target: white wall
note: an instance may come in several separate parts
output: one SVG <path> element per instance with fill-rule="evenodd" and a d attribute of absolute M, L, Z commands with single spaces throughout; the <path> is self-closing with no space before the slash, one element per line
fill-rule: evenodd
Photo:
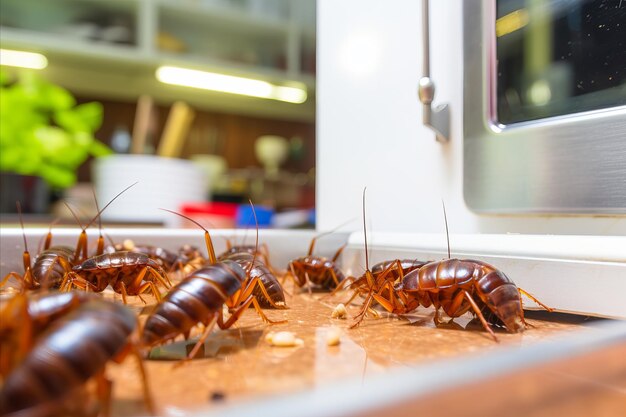
<path fill-rule="evenodd" d="M 626 235 L 626 217 L 554 216 L 488 216 L 473 214 L 464 203 L 462 189 L 462 107 L 463 103 L 462 0 L 431 0 L 431 75 L 437 86 L 435 104 L 448 101 L 452 111 L 451 142 L 445 146 L 437 143 L 432 132 L 421 124 L 422 115 L 416 87 L 421 74 L 421 2 L 417 0 L 318 0 L 317 157 L 317 200 L 318 230 L 330 229 L 352 218 L 360 218 L 362 189 L 367 186 L 367 214 L 372 231 L 444 232 L 440 199 L 445 199 L 451 233 L 508 233 Z M 352 222 L 348 228 L 360 229 L 360 222 Z"/>

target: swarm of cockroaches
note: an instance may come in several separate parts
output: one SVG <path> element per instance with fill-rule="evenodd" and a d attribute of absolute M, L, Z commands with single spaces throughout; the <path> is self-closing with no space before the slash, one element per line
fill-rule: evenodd
<path fill-rule="evenodd" d="M 101 228 L 95 251 L 91 256 L 88 251 L 86 230 L 128 187 L 109 202 L 81 231 L 75 248 L 52 245 L 52 231 L 48 232 L 42 250 L 32 263 L 24 236 L 23 273 L 11 272 L 0 281 L 1 288 L 11 277 L 19 283 L 21 291 L 8 300 L 0 311 L 0 374 L 3 380 L 0 395 L 0 414 L 48 416 L 59 415 L 110 415 L 111 382 L 106 379 L 105 368 L 109 361 L 120 361 L 131 352 L 138 360 L 147 411 L 154 413 L 154 406 L 142 360 L 150 349 L 181 337 L 187 338 L 198 325 L 205 327 L 186 359 L 194 358 L 216 324 L 220 329 L 229 329 L 251 305 L 266 324 L 285 323 L 268 318 L 262 308 L 287 308 L 283 286 L 276 275 L 292 280 L 295 287 L 319 291 L 351 290 L 350 303 L 360 296 L 362 301 L 351 328 L 357 327 L 376 304 L 393 314 L 404 315 L 422 306 L 435 308 L 434 322 L 438 325 L 440 308 L 452 319 L 469 311 L 478 318 L 494 340 L 499 341 L 490 325 L 501 326 L 514 333 L 523 331 L 526 327 L 521 301 L 522 293 L 547 309 L 551 310 L 514 284 L 503 272 L 482 261 L 451 259 L 448 243 L 448 259 L 432 262 L 404 259 L 388 260 L 369 267 L 365 221 L 365 189 L 363 193 L 363 212 L 366 272 L 360 277 L 345 277 L 337 263 L 344 246 L 340 247 L 331 260 L 313 255 L 316 240 L 329 232 L 313 237 L 307 255 L 290 261 L 284 273 L 280 273 L 269 263 L 269 252 L 264 244 L 259 251 L 258 226 L 255 246 L 233 246 L 229 241 L 226 252 L 216 257 L 209 230 L 194 220 L 173 211 L 167 211 L 186 218 L 204 230 L 208 260 L 195 247 L 186 246 L 175 252 L 158 247 L 130 242 L 105 246 Z M 126 306 L 97 296 L 108 287 L 121 296 L 124 305 L 129 297 L 135 296 L 146 302 L 142 295 L 151 294 L 157 302 L 140 328 L 136 316 Z M 88 392 L 86 381 L 95 381 L 95 394 Z M 174 286 L 169 279 L 179 275 Z"/>

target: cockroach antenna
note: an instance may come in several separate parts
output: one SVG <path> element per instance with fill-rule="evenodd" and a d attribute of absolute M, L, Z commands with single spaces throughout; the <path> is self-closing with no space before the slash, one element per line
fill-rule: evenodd
<path fill-rule="evenodd" d="M 136 185 L 139 182 L 135 182 L 127 187 L 110 200 L 102 209 L 98 210 L 98 211 L 95 217 L 89 222 L 85 228 L 85 229 L 89 228 L 94 221 L 99 218 L 99 217 L 102 213 L 107 208 L 118 198 L 129 189 Z"/>
<path fill-rule="evenodd" d="M 187 216 L 169 209 L 159 208 L 159 209 L 176 215 L 186 219 L 190 221 L 202 229 L 205 233 L 205 241 L 210 263 L 211 264 L 216 264 L 217 260 L 214 248 L 210 234 L 208 229 L 195 220 Z"/>
<path fill-rule="evenodd" d="M 80 259 L 81 250 L 82 250 L 83 258 L 86 259 L 88 258 L 87 247 L 87 241 L 86 228 L 88 227 L 83 227 L 77 214 L 76 213 L 67 202 L 63 201 L 64 204 L 70 212 L 78 224 L 81 229 L 81 231 L 74 255 L 74 261 Z"/>
<path fill-rule="evenodd" d="M 248 277 L 249 276 L 256 260 L 257 252 L 258 252 L 259 236 L 259 229 L 257 217 L 254 206 L 251 199 L 249 199 L 249 203 L 251 207 L 255 222 L 256 226 L 256 233 L 255 250 L 253 256 L 252 263 L 251 261 L 250 266 L 247 272 Z"/>
<path fill-rule="evenodd" d="M 328 231 L 323 232 L 315 236 L 312 240 L 309 247 L 308 256 L 311 256 L 313 252 L 315 245 L 316 241 L 322 237 L 329 235 L 335 232 L 344 226 L 355 220 L 354 218 L 351 219 L 343 223 Z"/>
<path fill-rule="evenodd" d="M 447 217 L 446 212 L 445 204 L 442 198 L 442 205 L 443 209 L 444 219 L 446 230 L 447 243 L 448 259 L 452 258 L 451 257 L 450 244 L 449 234 Z"/>
<path fill-rule="evenodd" d="M 25 252 L 28 252 L 27 242 L 25 232 L 21 207 L 20 201 L 16 201 L 16 205 L 17 211 L 19 215 L 20 225 L 21 225 L 24 243 Z"/>
<path fill-rule="evenodd" d="M 17 207 L 17 213 L 19 214 L 20 220 L 20 224 L 22 227 L 22 236 L 24 239 L 24 262 L 26 262 L 26 258 L 28 255 L 28 264 L 30 267 L 30 254 L 28 251 L 28 244 L 26 241 L 26 232 L 24 229 L 24 219 L 22 215 L 22 206 L 19 201 L 15 201 L 15 207 Z"/>
<path fill-rule="evenodd" d="M 37 253 L 41 253 L 42 251 L 42 247 L 45 248 L 49 248 L 51 244 L 52 238 L 52 227 L 56 225 L 60 220 L 61 219 L 57 218 L 53 220 L 49 226 L 49 228 L 48 232 L 46 236 L 41 238 L 38 245 L 38 249 Z"/>
<path fill-rule="evenodd" d="M 365 251 L 366 265 L 366 270 L 370 271 L 369 270 L 369 261 L 368 250 L 367 237 L 366 216 L 365 202 L 366 200 L 366 191 L 367 187 L 364 187 L 362 201 L 363 220 L 364 234 Z"/>
<path fill-rule="evenodd" d="M 83 226 L 77 214 L 76 213 L 67 202 L 63 201 L 63 203 L 69 211 L 74 218 L 77 223 L 82 230 L 84 230 Z"/>
<path fill-rule="evenodd" d="M 96 253 L 100 254 L 104 252 L 104 240 L 102 232 L 102 222 L 101 217 L 102 216 L 98 215 L 98 224 L 99 234 L 97 251 Z M 98 202 L 96 194 L 95 188 L 92 187 L 92 193 L 93 195 L 97 213 L 100 213 L 100 211 Z"/>
<path fill-rule="evenodd" d="M 16 200 L 16 206 L 19 217 L 24 243 L 23 260 L 24 274 L 24 278 L 30 274 L 31 264 L 31 259 L 27 244 L 27 241 L 24 227 L 23 216 L 20 202 Z M 21 279 L 21 292 L 23 293 L 27 290 L 27 285 L 25 279 Z"/>

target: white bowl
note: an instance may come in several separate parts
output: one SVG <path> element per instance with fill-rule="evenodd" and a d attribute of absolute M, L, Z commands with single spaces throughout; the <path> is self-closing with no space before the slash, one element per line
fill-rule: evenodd
<path fill-rule="evenodd" d="M 115 155 L 95 160 L 92 169 L 98 202 L 101 208 L 125 188 L 136 182 L 138 183 L 123 194 L 102 213 L 102 220 L 129 222 L 167 222 L 173 214 L 158 209 L 163 208 L 177 211 L 182 203 L 207 201 L 208 178 L 204 171 L 188 160 L 160 157 L 149 155 Z"/>

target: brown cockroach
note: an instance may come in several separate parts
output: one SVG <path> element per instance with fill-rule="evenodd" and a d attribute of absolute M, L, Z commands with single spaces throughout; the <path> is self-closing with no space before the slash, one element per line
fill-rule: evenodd
<path fill-rule="evenodd" d="M 275 272 L 270 262 L 269 255 L 269 250 L 266 244 L 264 243 L 259 246 L 259 248 L 253 245 L 232 245 L 231 240 L 226 238 L 226 243 L 227 247 L 225 251 L 218 256 L 218 261 L 221 260 L 228 259 L 233 255 L 237 254 L 246 253 L 257 256 L 269 269 L 273 273 Z"/>
<path fill-rule="evenodd" d="M 204 257 L 202 253 L 197 247 L 185 244 L 178 251 L 178 258 L 176 270 L 182 272 L 183 276 L 208 264 L 209 260 Z"/>
<path fill-rule="evenodd" d="M 7 301 L 5 306 L 0 310 L 0 375 L 6 377 L 14 367 L 20 363 L 32 347 L 33 339 L 42 332 L 51 322 L 73 310 L 91 299 L 92 295 L 85 293 L 38 292 L 29 294 L 23 293 L 16 294 Z"/>
<path fill-rule="evenodd" d="M 171 283 L 166 273 L 157 262 L 144 254 L 124 251 L 104 254 L 89 258 L 80 264 L 73 267 L 71 273 L 67 275 L 61 288 L 67 290 L 75 287 L 90 291 L 101 292 L 110 285 L 115 292 L 122 295 L 123 303 L 127 303 L 126 296 L 141 296 L 142 293 L 151 292 L 158 301 L 162 298 L 155 283 L 159 283 L 166 288 L 171 288 Z"/>
<path fill-rule="evenodd" d="M 384 287 L 387 297 L 383 295 L 382 289 L 372 293 L 363 307 L 367 308 L 367 303 L 374 299 L 391 313 L 401 313 L 419 306 L 428 307 L 432 305 L 435 309 L 434 321 L 437 325 L 440 321 L 439 314 L 440 307 L 452 319 L 471 311 L 479 320 L 495 341 L 499 341 L 488 322 L 505 327 L 511 333 L 522 332 L 526 327 L 522 305 L 522 294 L 528 297 L 548 311 L 553 311 L 527 292 L 517 286 L 504 273 L 493 266 L 481 261 L 472 260 L 451 259 L 447 221 L 444 204 L 444 216 L 448 241 L 448 259 L 431 262 L 407 274 L 396 287 L 388 285 Z M 483 311 L 488 315 L 486 319 Z"/>
<path fill-rule="evenodd" d="M 488 323 L 503 326 L 511 333 L 522 332 L 526 328 L 521 296 L 525 295 L 547 310 L 553 311 L 522 289 L 517 287 L 504 273 L 493 266 L 484 262 L 466 259 L 445 259 L 426 264 L 421 268 L 406 275 L 397 290 L 402 292 L 422 306 L 427 307 L 432 305 L 435 309 L 435 323 L 439 323 L 439 311 L 440 307 L 450 318 L 458 317 L 470 311 L 479 318 L 483 326 L 497 342 L 498 339 Z"/>
<path fill-rule="evenodd" d="M 343 304 L 350 304 L 358 295 L 372 298 L 366 308 L 361 311 L 352 327 L 356 327 L 364 317 L 367 311 L 372 311 L 371 308 L 376 301 L 372 294 L 387 300 L 391 297 L 395 287 L 401 282 L 406 274 L 418 269 L 427 263 L 414 259 L 398 259 L 379 262 L 372 267 L 368 274 L 367 269 L 364 274 L 357 278 L 353 277 L 347 277 L 342 286 L 335 289 L 331 294 L 332 297 L 338 290 L 347 289 L 354 291 L 351 298 Z M 395 306 L 394 314 L 405 314 L 415 307 L 399 304 Z M 366 265 L 368 261 L 366 255 Z"/>
<path fill-rule="evenodd" d="M 17 201 L 17 209 L 20 216 L 20 221 L 23 233 L 24 245 L 23 259 L 24 271 L 22 275 L 16 272 L 11 272 L 6 275 L 0 283 L 1 287 L 7 282 L 9 278 L 15 278 L 21 285 L 24 290 L 35 290 L 41 288 L 59 288 L 64 277 L 71 269 L 74 263 L 80 260 L 86 253 L 86 246 L 87 242 L 86 233 L 86 228 L 81 227 L 82 230 L 79 237 L 76 249 L 66 246 L 51 246 L 52 238 L 52 234 L 51 225 L 46 237 L 43 249 L 36 257 L 34 262 L 31 267 L 31 257 L 28 248 L 21 213 L 20 203 Z"/>
<path fill-rule="evenodd" d="M 358 326 L 365 316 L 368 311 L 378 314 L 372 309 L 372 305 L 376 302 L 376 297 L 382 298 L 391 296 L 394 290 L 394 285 L 402 281 L 403 277 L 408 273 L 419 268 L 426 263 L 415 259 L 399 259 L 383 261 L 376 264 L 370 270 L 369 265 L 369 254 L 367 240 L 367 234 L 365 208 L 365 199 L 366 187 L 363 191 L 363 222 L 365 255 L 366 271 L 359 277 L 349 276 L 338 286 L 331 292 L 330 296 L 334 295 L 340 290 L 348 289 L 353 292 L 351 297 L 344 304 L 349 304 L 359 295 L 365 297 L 364 303 L 351 328 Z M 397 304 L 394 312 L 398 314 L 404 314 L 409 312 L 411 308 L 405 305 Z"/>
<path fill-rule="evenodd" d="M 122 294 L 123 304 L 127 304 L 127 295 L 137 296 L 145 302 L 141 297 L 141 293 L 151 292 L 158 301 L 162 298 L 155 284 L 160 283 L 166 288 L 172 287 L 167 275 L 159 263 L 145 254 L 124 251 L 120 252 L 104 253 L 104 240 L 102 236 L 102 227 L 100 221 L 99 226 L 100 232 L 97 255 L 84 260 L 77 265 L 73 266 L 72 271 L 66 274 L 60 288 L 64 290 L 69 290 L 75 287 L 96 292 L 102 292 L 109 284 L 116 293 Z M 100 219 L 100 209 L 97 218 Z M 98 203 L 96 198 L 96 208 Z"/>
<path fill-rule="evenodd" d="M 254 254 L 247 252 L 241 252 L 239 253 L 233 253 L 221 259 L 235 261 L 245 270 L 249 270 L 249 276 L 251 280 L 257 278 L 261 281 L 264 292 L 259 286 L 255 289 L 254 294 L 257 298 L 261 306 L 266 308 L 270 307 L 281 308 L 285 306 L 285 294 L 282 286 L 270 268 L 258 259 L 256 259 Z"/>
<path fill-rule="evenodd" d="M 274 269 L 269 262 L 269 250 L 265 244 L 260 245 L 232 245 L 229 239 L 226 239 L 227 249 L 217 257 L 218 261 L 231 260 L 238 263 L 246 270 L 250 270 L 250 278 L 259 278 L 265 288 L 268 298 L 264 295 L 259 287 L 253 292 L 258 298 L 260 305 L 265 308 L 278 306 L 283 307 L 285 304 L 285 297 L 283 288 L 281 284 L 278 280 Z"/>
<path fill-rule="evenodd" d="M 217 262 L 209 231 L 192 219 L 179 213 L 165 210 L 185 218 L 193 222 L 204 230 L 210 264 L 193 272 L 172 288 L 146 319 L 142 332 L 143 346 L 150 347 L 162 344 L 181 335 L 188 338 L 192 328 L 201 323 L 205 328 L 200 338 L 188 355 L 188 360 L 194 357 L 216 324 L 221 329 L 226 329 L 232 326 L 249 306 L 253 305 L 263 322 L 273 324 L 282 322 L 272 321 L 264 314 L 254 293 L 256 287 L 265 293 L 265 298 L 270 299 L 259 277 L 250 278 L 250 270 L 246 271 L 236 262 L 229 260 Z M 231 315 L 224 322 L 223 305 L 230 307 Z M 249 264 L 251 268 L 255 260 Z"/>
<path fill-rule="evenodd" d="M 136 337 L 137 320 L 133 313 L 123 306 L 102 299 L 91 294 L 71 292 L 67 293 L 48 293 L 32 297 L 25 294 L 18 294 L 10 300 L 0 313 L 3 319 L 0 323 L 3 351 L 3 372 L 7 371 L 0 393 L 0 414 L 19 416 L 54 416 L 77 411 L 68 407 L 76 407 L 74 400 L 84 399 L 85 382 L 93 378 L 97 385 L 98 399 L 104 416 L 110 414 L 111 381 L 105 377 L 105 367 L 110 360 L 120 362 L 130 353 L 137 358 L 144 389 L 144 401 L 150 413 L 154 413 L 154 407 Z M 14 349 L 20 349 L 21 356 L 15 354 Z"/>
<path fill-rule="evenodd" d="M 122 243 L 114 244 L 106 246 L 103 253 L 111 254 L 117 252 L 122 252 L 124 251 L 136 253 L 141 253 L 146 255 L 151 259 L 155 260 L 160 266 L 166 270 L 169 270 L 174 268 L 179 260 L 179 255 L 174 252 L 161 247 L 145 244 L 136 244 L 130 241 L 125 241 Z"/>
<path fill-rule="evenodd" d="M 384 261 L 377 264 L 370 271 L 369 264 L 369 254 L 367 240 L 366 213 L 365 204 L 366 188 L 364 188 L 362 202 L 365 257 L 366 269 L 363 275 L 357 278 L 353 277 L 348 277 L 342 286 L 337 288 L 333 293 L 342 288 L 347 288 L 353 290 L 353 296 L 344 304 L 348 304 L 359 295 L 364 296 L 365 299 L 359 312 L 350 328 L 358 327 L 369 311 L 376 313 L 372 308 L 373 303 L 378 302 L 389 311 L 389 304 L 386 299 L 392 300 L 392 313 L 399 314 L 406 314 L 418 306 L 409 303 L 402 294 L 398 295 L 394 286 L 402 280 L 405 273 L 420 267 L 424 262 L 413 260 L 398 260 Z"/>
<path fill-rule="evenodd" d="M 225 237 L 227 247 L 225 251 L 218 255 L 218 261 L 223 259 L 227 259 L 231 255 L 241 253 L 248 253 L 252 255 L 257 254 L 257 256 L 264 257 L 266 253 L 267 249 L 258 249 L 253 245 L 233 245 L 229 239 Z M 262 248 L 267 246 L 263 243 Z M 264 258 L 262 262 L 267 262 Z"/>
<path fill-rule="evenodd" d="M 287 271 L 283 279 L 290 277 L 298 287 L 306 287 L 310 291 L 311 289 L 332 290 L 339 287 L 341 283 L 345 280 L 345 276 L 336 263 L 337 260 L 345 248 L 345 244 L 339 248 L 331 259 L 312 255 L 317 239 L 334 232 L 334 230 L 331 231 L 322 233 L 312 238 L 307 255 L 290 261 L 287 268 Z"/>
<path fill-rule="evenodd" d="M 412 271 L 420 268 L 427 263 L 416 259 L 397 259 L 395 260 L 389 260 L 380 262 L 374 265 L 371 269 L 372 275 L 377 276 L 388 270 L 392 280 L 401 280 L 407 274 Z"/>
<path fill-rule="evenodd" d="M 24 289 L 33 290 L 41 287 L 48 288 L 60 288 L 64 279 L 71 271 L 73 266 L 88 258 L 87 237 L 86 231 L 95 220 L 100 218 L 101 213 L 123 193 L 136 184 L 135 183 L 123 190 L 107 203 L 84 228 L 69 205 L 66 205 L 82 229 L 75 249 L 65 246 L 51 246 L 52 240 L 52 232 L 50 228 L 45 239 L 44 250 L 38 254 L 33 265 L 31 267 L 31 257 L 27 245 L 26 238 L 24 233 L 24 250 L 23 255 L 24 275 L 14 272 L 10 272 L 0 282 L 0 288 L 12 277 L 18 280 Z M 97 244 L 97 253 L 102 254 L 104 243 L 101 232 Z M 22 230 L 24 230 L 20 204 L 16 202 Z"/>
<path fill-rule="evenodd" d="M 197 248 L 187 245 L 182 246 L 177 252 L 160 247 L 147 244 L 136 244 L 130 240 L 125 240 L 124 242 L 115 244 L 112 240 L 111 244 L 105 247 L 104 253 L 112 253 L 125 251 L 144 254 L 159 263 L 160 266 L 169 273 L 179 271 L 186 273 L 199 268 L 207 262 Z"/>
<path fill-rule="evenodd" d="M 249 271 L 248 276 L 250 280 L 258 278 L 263 286 L 255 289 L 254 294 L 262 307 L 284 308 L 285 304 L 285 297 L 283 288 L 276 276 L 273 269 L 260 259 L 267 259 L 269 251 L 265 245 L 261 245 L 262 250 L 259 250 L 258 237 L 258 227 L 257 230 L 257 240 L 256 245 L 241 245 L 233 246 L 227 238 L 227 250 L 216 258 L 217 262 L 228 260 L 236 262 L 245 270 Z M 202 225 L 191 219 L 195 224 L 204 229 Z"/>

